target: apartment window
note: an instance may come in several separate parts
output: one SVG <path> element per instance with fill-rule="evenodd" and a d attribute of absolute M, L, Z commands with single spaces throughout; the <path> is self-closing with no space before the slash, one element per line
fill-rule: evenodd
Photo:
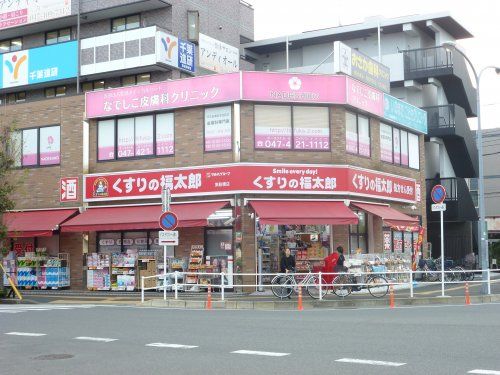
<path fill-rule="evenodd" d="M 18 167 L 24 167 L 43 166 L 56 165 L 60 164 L 60 125 L 55 126 L 51 126 L 27 129 L 19 130 L 12 133 L 11 140 L 11 154 L 14 159 L 14 165 Z"/>
<path fill-rule="evenodd" d="M 363 156 L 370 157 L 371 153 L 371 149 L 369 121 L 368 117 L 358 114 L 350 112 L 346 112 L 346 150 L 348 153 L 357 154 Z"/>
<path fill-rule="evenodd" d="M 476 178 L 470 178 L 472 179 L 468 179 L 469 190 L 475 207 L 478 208 L 478 179 Z"/>
<path fill-rule="evenodd" d="M 61 29 L 48 32 L 45 35 L 45 41 L 46 45 L 49 45 L 63 42 L 70 41 L 71 39 L 71 28 L 63 28 L 65 29 Z"/>
<path fill-rule="evenodd" d="M 359 211 L 355 212 L 358 217 L 358 224 L 353 224 L 349 225 L 349 244 L 350 254 L 354 254 L 359 252 L 366 253 L 368 252 L 367 237 L 367 216 L 365 212 Z"/>
<path fill-rule="evenodd" d="M 83 92 L 94 91 L 102 90 L 105 88 L 105 84 L 104 80 L 100 80 L 96 81 L 86 82 L 82 83 L 82 90 Z"/>
<path fill-rule="evenodd" d="M 330 150 L 330 138 L 329 111 L 328 107 L 296 106 L 255 105 L 255 148 L 269 150 L 309 150 L 326 151 Z"/>
<path fill-rule="evenodd" d="M 45 97 L 48 98 L 64 96 L 66 95 L 66 86 L 59 86 L 55 87 L 45 88 Z"/>
<path fill-rule="evenodd" d="M 191 41 L 197 42 L 199 38 L 199 12 L 197 11 L 187 11 L 188 33 L 188 40 Z"/>
<path fill-rule="evenodd" d="M 383 252 L 402 253 L 410 253 L 417 249 L 418 239 L 418 232 L 411 232 L 405 231 L 405 232 L 394 230 L 390 228 L 383 228 Z"/>
<path fill-rule="evenodd" d="M 134 15 L 130 15 L 125 17 L 116 18 L 112 20 L 112 32 L 118 32 L 128 30 L 135 29 L 140 27 L 140 17 L 139 13 Z"/>
<path fill-rule="evenodd" d="M 7 94 L 7 96 L 6 100 L 8 104 L 11 104 L 23 102 L 26 100 L 26 92 L 24 91 L 22 92 L 20 92 Z"/>
<path fill-rule="evenodd" d="M 0 41 L 0 54 L 4 53 L 17 51 L 22 49 L 22 38 L 16 38 L 14 39 Z"/>
<path fill-rule="evenodd" d="M 380 126 L 380 134 L 381 160 L 386 162 L 404 166 L 414 169 L 419 169 L 419 139 L 418 135 L 391 126 L 387 124 L 381 123 Z"/>
<path fill-rule="evenodd" d="M 143 84 L 147 84 L 151 82 L 151 78 L 150 73 L 145 73 L 143 74 L 133 75 L 129 76 L 125 76 L 121 78 L 121 82 L 123 87 L 136 85 Z"/>
<path fill-rule="evenodd" d="M 174 113 L 165 113 L 161 114 L 121 118 L 114 120 L 107 120 L 99 121 L 98 126 L 98 160 L 102 161 L 138 157 L 172 155 L 174 154 Z"/>

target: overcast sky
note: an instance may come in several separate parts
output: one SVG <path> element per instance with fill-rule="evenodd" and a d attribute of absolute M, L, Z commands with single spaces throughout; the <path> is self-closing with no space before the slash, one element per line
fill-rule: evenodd
<path fill-rule="evenodd" d="M 361 22 L 367 17 L 379 15 L 389 18 L 414 14 L 422 14 L 449 11 L 454 18 L 473 34 L 475 38 L 458 41 L 461 47 L 471 59 L 478 71 L 488 65 L 500 66 L 500 0 L 479 0 L 463 2 L 459 0 L 418 0 L 414 1 L 396 0 L 299 0 L 245 0 L 253 5 L 255 12 L 255 40 L 265 39 L 288 34 L 296 34 L 304 31 L 313 30 Z M 484 128 L 500 127 L 500 77 L 491 71 L 484 74 L 481 82 L 482 122 Z M 471 126 L 475 126 L 475 122 L 471 121 Z"/>

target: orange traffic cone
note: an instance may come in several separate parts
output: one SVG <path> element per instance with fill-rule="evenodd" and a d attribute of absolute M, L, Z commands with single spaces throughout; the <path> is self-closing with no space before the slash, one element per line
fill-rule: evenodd
<path fill-rule="evenodd" d="M 302 296 L 302 287 L 299 286 L 298 295 L 298 305 L 297 307 L 298 311 L 303 311 Z"/>
<path fill-rule="evenodd" d="M 212 301 L 211 290 L 211 286 L 209 283 L 208 288 L 207 299 L 206 306 L 206 310 L 211 310 L 212 308 Z"/>
<path fill-rule="evenodd" d="M 469 287 L 468 283 L 466 283 L 465 288 L 465 305 L 469 305 L 471 304 L 470 300 Z"/>
<path fill-rule="evenodd" d="M 394 291 L 393 286 L 394 285 L 390 284 L 390 307 L 391 309 L 395 307 L 394 296 Z"/>

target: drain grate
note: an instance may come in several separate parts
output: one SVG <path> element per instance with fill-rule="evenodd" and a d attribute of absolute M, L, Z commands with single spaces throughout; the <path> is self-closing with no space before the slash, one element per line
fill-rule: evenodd
<path fill-rule="evenodd" d="M 34 358 L 36 360 L 56 360 L 69 359 L 74 357 L 74 355 L 68 354 L 49 354 L 47 355 L 41 355 Z"/>

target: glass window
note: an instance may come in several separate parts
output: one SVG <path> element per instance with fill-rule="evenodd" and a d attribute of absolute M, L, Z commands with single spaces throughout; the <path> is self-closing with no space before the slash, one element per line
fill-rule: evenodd
<path fill-rule="evenodd" d="M 132 15 L 127 17 L 126 20 L 126 29 L 128 30 L 138 28 L 140 27 L 140 15 L 136 14 L 137 15 Z"/>
<path fill-rule="evenodd" d="M 370 149 L 370 136 L 369 121 L 368 117 L 358 115 L 358 133 L 359 141 L 358 139 L 359 144 L 358 149 L 360 155 L 370 157 L 371 154 Z"/>
<path fill-rule="evenodd" d="M 11 133 L 9 148 L 9 154 L 14 161 L 14 166 L 17 167 L 21 167 L 22 165 L 22 131 L 15 131 Z"/>
<path fill-rule="evenodd" d="M 20 92 L 16 93 L 16 102 L 24 102 L 26 99 L 26 92 L 24 91 L 22 92 Z"/>
<path fill-rule="evenodd" d="M 62 96 L 66 95 L 66 86 L 60 86 L 56 87 L 55 91 L 55 95 L 58 96 Z"/>
<path fill-rule="evenodd" d="M 292 135 L 291 112 L 291 106 L 255 105 L 255 148 L 260 149 L 292 149 Z"/>
<path fill-rule="evenodd" d="M 125 118 L 118 120 L 118 143 L 117 141 L 118 150 L 117 154 L 118 158 L 131 157 L 135 156 L 134 149 L 134 139 L 135 135 L 134 128 L 134 118 Z"/>
<path fill-rule="evenodd" d="M 82 83 L 82 91 L 84 92 L 93 91 L 93 82 L 86 82 Z"/>
<path fill-rule="evenodd" d="M 193 41 L 198 41 L 199 33 L 199 12 L 197 11 L 187 11 L 188 33 L 188 40 Z"/>
<path fill-rule="evenodd" d="M 153 155 L 154 151 L 153 142 L 154 144 L 153 135 L 153 115 L 147 116 L 135 117 L 135 156 L 140 156 Z"/>
<path fill-rule="evenodd" d="M 70 28 L 67 28 L 59 30 L 58 42 L 63 42 L 71 40 L 71 30 Z"/>
<path fill-rule="evenodd" d="M 22 166 L 32 166 L 38 164 L 38 129 L 30 129 L 28 130 L 22 130 L 22 141 L 23 147 L 22 156 Z"/>
<path fill-rule="evenodd" d="M 9 93 L 6 98 L 7 104 L 12 104 L 16 102 L 16 94 L 14 93 Z"/>
<path fill-rule="evenodd" d="M 115 124 L 114 120 L 106 120 L 98 122 L 98 160 L 111 160 L 115 158 Z"/>
<path fill-rule="evenodd" d="M 401 163 L 400 140 L 400 130 L 396 128 L 393 128 L 393 152 L 394 164 L 399 164 Z"/>
<path fill-rule="evenodd" d="M 140 27 L 140 15 L 136 14 L 137 15 L 132 15 L 125 17 L 116 18 L 112 20 L 112 32 L 117 32 L 126 30 L 135 29 Z"/>
<path fill-rule="evenodd" d="M 97 248 L 98 252 L 105 253 L 121 253 L 121 232 L 113 232 L 111 233 L 98 233 L 98 244 Z"/>
<path fill-rule="evenodd" d="M 222 107 L 215 107 L 205 108 L 204 115 L 204 149 L 206 152 L 215 151 L 223 151 L 232 149 L 232 106 L 224 106 Z"/>
<path fill-rule="evenodd" d="M 10 51 L 10 40 L 6 40 L 8 41 L 1 41 L 0 44 L 0 53 L 5 53 Z"/>
<path fill-rule="evenodd" d="M 104 80 L 100 80 L 98 81 L 86 82 L 82 84 L 82 90 L 83 92 L 94 91 L 103 90 L 104 88 Z"/>
<path fill-rule="evenodd" d="M 357 154 L 358 152 L 357 129 L 357 118 L 356 114 L 350 112 L 346 112 L 346 152 Z"/>
<path fill-rule="evenodd" d="M 365 212 L 360 211 L 356 212 L 359 220 L 357 224 L 353 224 L 349 225 L 349 242 L 350 254 L 356 253 L 360 251 L 364 253 L 368 253 L 367 236 L 367 216 Z"/>
<path fill-rule="evenodd" d="M 150 74 L 148 73 L 143 74 L 137 75 L 136 80 L 137 84 L 145 84 L 150 83 Z"/>
<path fill-rule="evenodd" d="M 46 33 L 46 41 L 45 41 L 47 45 L 54 44 L 58 42 L 58 31 L 52 31 Z"/>
<path fill-rule="evenodd" d="M 371 155 L 369 118 L 361 115 L 349 112 L 346 112 L 346 151 L 351 153 L 369 157 Z"/>
<path fill-rule="evenodd" d="M 98 81 L 94 81 L 93 84 L 93 89 L 97 91 L 98 90 L 104 90 L 105 86 L 105 82 L 104 80 L 100 80 Z"/>
<path fill-rule="evenodd" d="M 156 114 L 156 155 L 174 155 L 174 113 Z"/>
<path fill-rule="evenodd" d="M 382 161 L 393 163 L 393 135 L 391 126 L 380 122 L 380 141 L 381 153 L 380 157 Z"/>
<path fill-rule="evenodd" d="M 60 126 L 52 126 L 50 127 L 46 127 L 40 128 L 40 165 L 55 165 L 60 164 Z"/>
<path fill-rule="evenodd" d="M 116 32 L 123 31 L 126 29 L 126 18 L 124 17 L 120 17 L 122 18 L 117 18 L 112 20 L 112 32 Z"/>
<path fill-rule="evenodd" d="M 12 39 L 11 42 L 10 51 L 17 51 L 22 49 L 22 39 L 20 38 L 15 38 L 17 39 Z"/>
<path fill-rule="evenodd" d="M 122 77 L 122 86 L 124 87 L 128 86 L 132 86 L 136 84 L 136 76 L 124 76 L 126 77 Z"/>
<path fill-rule="evenodd" d="M 294 148 L 301 150 L 330 150 L 330 142 L 329 111 L 328 107 L 293 106 L 293 126 Z"/>
<path fill-rule="evenodd" d="M 143 232 L 124 232 L 122 238 L 122 251 L 125 252 L 129 251 L 130 252 L 137 252 L 140 250 L 148 250 L 147 232 L 145 231 Z"/>
<path fill-rule="evenodd" d="M 409 161 L 409 166 L 410 168 L 419 169 L 419 136 L 415 134 L 409 133 L 408 136 Z"/>
<path fill-rule="evenodd" d="M 408 132 L 402 130 L 400 131 L 401 141 L 401 164 L 405 166 L 409 166 L 408 143 Z"/>
<path fill-rule="evenodd" d="M 51 87 L 52 88 L 46 88 L 45 91 L 45 97 L 48 98 L 55 97 L 55 88 Z"/>

